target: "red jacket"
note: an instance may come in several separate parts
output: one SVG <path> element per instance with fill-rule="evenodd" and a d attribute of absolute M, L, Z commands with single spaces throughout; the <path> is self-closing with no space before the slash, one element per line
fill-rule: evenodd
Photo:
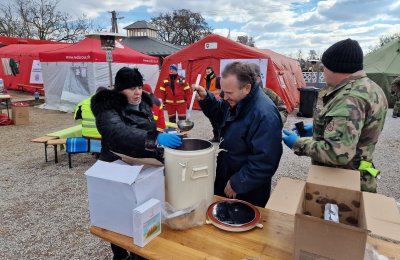
<path fill-rule="evenodd" d="M 163 103 L 161 101 L 159 105 L 155 104 L 154 103 L 152 108 L 153 116 L 153 117 L 156 122 L 158 132 L 163 132 L 166 127 L 164 113 L 163 107 Z"/>
<path fill-rule="evenodd" d="M 190 86 L 186 83 L 185 79 L 177 75 L 174 84 L 174 93 L 172 90 L 171 85 L 170 78 L 163 80 L 162 86 L 161 84 L 156 91 L 156 96 L 161 99 L 165 104 L 178 105 L 182 103 L 189 103 L 191 98 L 191 90 Z"/>

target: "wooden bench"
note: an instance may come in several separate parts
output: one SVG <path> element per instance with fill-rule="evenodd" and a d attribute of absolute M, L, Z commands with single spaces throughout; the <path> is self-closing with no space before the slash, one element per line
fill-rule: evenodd
<path fill-rule="evenodd" d="M 53 139 L 48 141 L 47 144 L 48 145 L 53 145 L 54 149 L 55 163 L 58 163 L 58 159 L 57 148 L 58 145 L 66 145 L 66 140 L 65 138 L 61 138 L 59 139 Z M 67 152 L 68 156 L 68 160 L 69 168 L 72 168 L 72 154 L 74 153 Z M 82 152 L 78 152 L 76 153 L 80 153 Z M 89 140 L 88 141 L 89 143 Z"/>
<path fill-rule="evenodd" d="M 24 84 L 17 84 L 18 90 L 23 91 L 24 91 L 24 88 L 32 88 L 36 90 L 34 91 L 44 90 L 44 87 L 42 86 L 36 86 Z"/>
<path fill-rule="evenodd" d="M 66 139 L 62 138 L 58 138 L 56 139 L 52 139 L 47 142 L 48 145 L 53 145 L 54 149 L 55 164 L 56 163 L 58 163 L 57 146 L 60 145 L 66 145 Z M 71 169 L 71 163 L 69 158 L 70 167 Z"/>
<path fill-rule="evenodd" d="M 47 151 L 48 141 L 58 139 L 58 137 L 52 136 L 44 136 L 30 140 L 33 142 L 38 143 L 42 143 L 44 144 L 45 156 L 45 162 L 48 162 L 47 153 Z"/>

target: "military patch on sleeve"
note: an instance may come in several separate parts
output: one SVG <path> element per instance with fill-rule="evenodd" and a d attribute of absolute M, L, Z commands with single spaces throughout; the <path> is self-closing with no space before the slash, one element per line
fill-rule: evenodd
<path fill-rule="evenodd" d="M 325 130 L 326 128 L 326 131 L 330 131 L 329 132 L 334 130 L 334 121 L 332 121 L 326 126 Z"/>

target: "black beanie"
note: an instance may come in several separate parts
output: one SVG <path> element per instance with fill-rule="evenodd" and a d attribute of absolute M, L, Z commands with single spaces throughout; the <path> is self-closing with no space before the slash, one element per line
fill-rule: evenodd
<path fill-rule="evenodd" d="M 348 39 L 340 41 L 334 44 L 325 51 L 322 56 L 322 62 L 325 67 L 334 72 L 343 73 L 353 73 L 363 69 L 363 52 L 358 42 L 349 38 Z"/>
<path fill-rule="evenodd" d="M 118 92 L 123 91 L 121 90 L 127 89 L 132 87 L 143 86 L 143 78 L 141 74 L 138 70 L 137 68 L 133 69 L 126 67 L 122 67 L 117 73 L 115 79 L 115 85 L 114 90 Z"/>

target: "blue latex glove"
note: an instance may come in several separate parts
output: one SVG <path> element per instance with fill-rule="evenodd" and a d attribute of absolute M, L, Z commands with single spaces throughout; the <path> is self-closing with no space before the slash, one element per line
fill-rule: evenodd
<path fill-rule="evenodd" d="M 157 143 L 165 147 L 172 148 L 176 148 L 180 146 L 181 146 L 182 142 L 181 138 L 178 135 L 174 134 L 162 133 L 157 136 Z"/>
<path fill-rule="evenodd" d="M 305 135 L 301 137 L 312 137 L 313 135 L 313 124 L 306 124 L 304 125 Z M 296 127 L 295 127 L 291 129 L 297 134 L 298 136 L 299 134 Z"/>
<path fill-rule="evenodd" d="M 291 132 L 287 130 L 283 130 L 283 133 L 286 135 L 282 137 L 282 138 L 285 144 L 291 149 L 292 149 L 293 145 L 295 142 L 299 137 L 298 135 L 293 132 Z"/>

